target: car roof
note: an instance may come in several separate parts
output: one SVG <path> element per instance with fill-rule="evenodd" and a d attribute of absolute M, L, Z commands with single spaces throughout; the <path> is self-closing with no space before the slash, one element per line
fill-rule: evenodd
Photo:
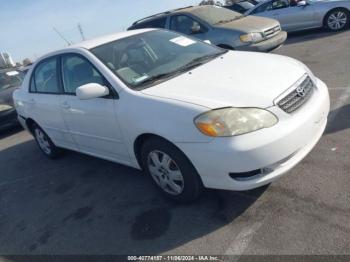
<path fill-rule="evenodd" d="M 175 9 L 159 13 L 143 18 L 136 21 L 132 24 L 131 28 L 141 23 L 153 20 L 154 19 L 160 18 L 171 14 L 182 13 L 192 13 L 192 11 L 199 9 L 211 7 L 213 6 L 207 5 L 202 5 L 200 6 L 191 6 Z"/>
<path fill-rule="evenodd" d="M 125 38 L 135 35 L 143 33 L 149 31 L 156 30 L 154 29 L 138 29 L 140 30 L 126 31 L 120 32 L 102 36 L 75 44 L 71 45 L 65 48 L 78 48 L 91 49 L 98 46 L 114 41 Z"/>
<path fill-rule="evenodd" d="M 156 29 L 140 29 L 136 30 L 119 32 L 102 36 L 71 45 L 68 46 L 64 48 L 58 49 L 54 51 L 47 53 L 36 60 L 34 64 L 36 64 L 44 59 L 52 56 L 61 54 L 76 49 L 91 49 L 104 44 L 115 41 L 135 35 L 141 34 L 149 31 L 158 30 Z"/>

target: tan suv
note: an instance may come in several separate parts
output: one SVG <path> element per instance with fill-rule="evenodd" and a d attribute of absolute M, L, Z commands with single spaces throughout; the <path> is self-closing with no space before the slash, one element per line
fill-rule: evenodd
<path fill-rule="evenodd" d="M 215 6 L 197 6 L 195 7 L 188 7 L 174 10 L 154 15 L 135 22 L 128 30 L 147 28 L 163 28 L 194 36 L 204 41 L 208 41 L 213 44 L 228 49 L 267 52 L 272 50 L 282 45 L 287 40 L 287 33 L 281 30 L 280 24 L 277 20 L 266 18 L 251 16 L 245 16 L 239 13 L 223 8 Z"/>

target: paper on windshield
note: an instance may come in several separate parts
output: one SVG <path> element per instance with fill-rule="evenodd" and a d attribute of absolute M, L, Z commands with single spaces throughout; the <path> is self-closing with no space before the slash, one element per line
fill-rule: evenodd
<path fill-rule="evenodd" d="M 149 76 L 147 75 L 143 75 L 143 76 L 136 78 L 133 79 L 134 82 L 137 83 L 141 82 L 149 78 Z"/>
<path fill-rule="evenodd" d="M 186 47 L 196 43 L 197 42 L 193 40 L 183 36 L 179 36 L 181 37 L 177 37 L 170 40 L 169 41 L 174 43 L 178 45 Z"/>

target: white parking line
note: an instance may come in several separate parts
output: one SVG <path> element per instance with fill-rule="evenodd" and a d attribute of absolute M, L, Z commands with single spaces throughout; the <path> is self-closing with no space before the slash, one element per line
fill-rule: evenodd
<path fill-rule="evenodd" d="M 242 255 L 248 247 L 255 234 L 263 224 L 263 222 L 257 222 L 252 225 L 244 228 L 243 229 L 237 236 L 235 239 L 230 245 L 227 250 L 226 249 L 225 255 L 233 255 L 237 256 L 235 260 L 238 260 L 240 255 Z"/>

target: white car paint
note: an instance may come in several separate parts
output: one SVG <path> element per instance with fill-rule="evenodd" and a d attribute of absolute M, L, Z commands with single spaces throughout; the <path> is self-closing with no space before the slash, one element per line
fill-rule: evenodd
<path fill-rule="evenodd" d="M 261 186 L 271 182 L 287 172 L 308 154 L 320 138 L 325 128 L 329 111 L 329 98 L 327 86 L 318 79 L 301 63 L 290 58 L 274 55 L 231 51 L 193 70 L 141 91 L 134 91 L 128 87 L 87 49 L 133 35 L 143 33 L 150 30 L 137 30 L 116 34 L 85 42 L 47 55 L 37 61 L 25 78 L 22 88 L 13 94 L 20 121 L 26 128 L 25 119 L 33 119 L 43 128 L 57 146 L 73 150 L 139 168 L 134 149 L 134 142 L 142 134 L 153 134 L 163 137 L 177 146 L 191 161 L 201 177 L 204 187 L 233 190 L 245 190 Z M 66 53 L 77 53 L 87 58 L 107 79 L 118 94 L 119 99 L 107 99 L 101 98 L 82 100 L 73 95 L 56 95 L 34 94 L 28 91 L 30 76 L 37 63 L 48 57 Z M 223 107 L 258 107 L 267 109 L 278 117 L 279 121 L 275 126 L 235 137 L 221 137 L 215 138 L 204 135 L 197 129 L 193 122 L 197 116 L 209 110 Z M 287 114 L 274 103 L 275 99 L 288 90 L 296 89 L 295 84 L 306 75 L 310 76 L 316 85 L 314 95 L 300 110 L 293 114 Z M 238 181 L 229 177 L 230 172 L 245 172 L 268 167 L 266 172 L 243 181 Z"/>
<path fill-rule="evenodd" d="M 216 108 L 232 106 L 239 107 L 256 107 L 265 108 L 273 105 L 273 101 L 272 97 L 275 98 L 292 85 L 305 74 L 305 67 L 301 66 L 299 62 L 282 56 L 250 53 L 246 52 L 229 52 L 224 56 L 209 63 L 204 67 L 200 67 L 193 71 L 191 75 L 187 74 L 180 75 L 176 81 L 171 81 L 162 83 L 152 88 L 146 89 L 142 91 L 143 93 L 162 97 L 175 99 L 195 104 L 204 105 L 212 109 Z M 195 77 L 197 81 L 189 89 L 187 84 L 192 82 Z M 270 74 L 274 71 L 274 75 Z"/>

